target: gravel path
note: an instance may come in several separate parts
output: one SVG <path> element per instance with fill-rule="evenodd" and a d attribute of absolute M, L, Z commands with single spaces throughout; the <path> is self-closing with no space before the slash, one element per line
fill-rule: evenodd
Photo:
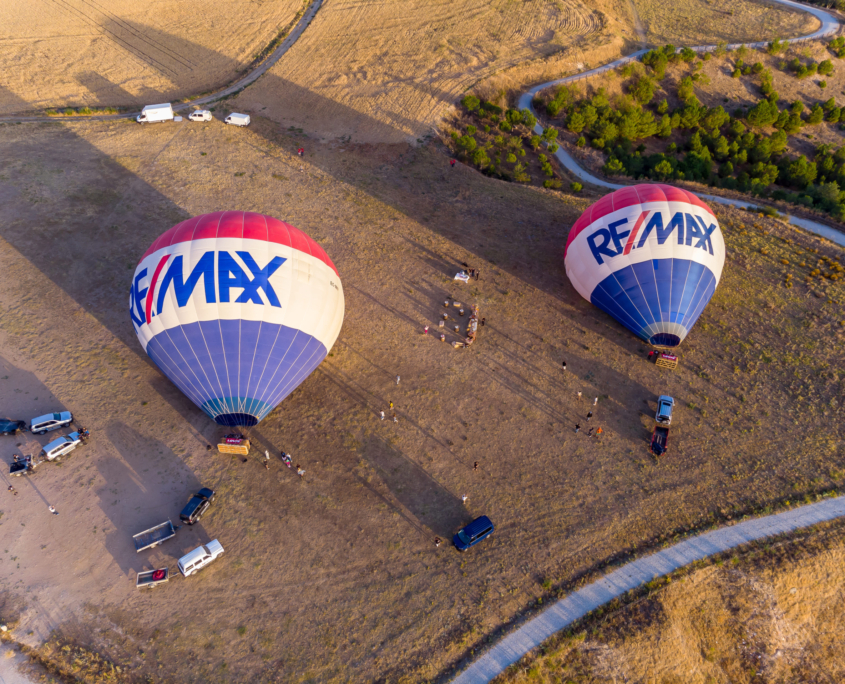
<path fill-rule="evenodd" d="M 634 560 L 556 603 L 499 642 L 454 679 L 454 684 L 483 684 L 491 680 L 555 633 L 615 598 L 650 581 L 696 561 L 756 540 L 792 531 L 845 515 L 845 495 L 780 513 L 754 519 L 697 536 L 650 555 Z"/>
<path fill-rule="evenodd" d="M 521 95 L 518 102 L 518 109 L 527 109 L 537 116 L 532 104 L 533 99 L 539 92 L 554 86 L 576 82 L 617 68 L 642 57 L 647 50 L 641 50 L 597 68 L 535 86 Z M 838 19 L 820 8 L 800 4 L 791 0 L 774 0 L 775 2 L 810 13 L 821 21 L 820 29 L 810 34 L 785 41 L 792 43 L 813 40 L 837 33 L 840 25 Z M 611 190 L 621 189 L 626 185 L 611 182 L 592 174 L 583 168 L 561 145 L 555 155 L 562 165 L 577 178 L 586 183 Z M 826 238 L 841 246 L 845 246 L 845 234 L 822 223 L 790 215 L 785 216 L 789 223 Z M 706 194 L 698 194 L 703 200 L 744 208 L 760 206 L 760 203 L 751 202 Z M 699 46 L 691 48 L 698 52 L 713 51 L 717 46 Z M 755 43 L 746 43 L 747 47 L 757 48 L 767 46 L 767 41 Z M 535 133 L 542 133 L 543 127 L 538 123 L 535 129 Z M 733 44 L 726 47 L 733 49 L 739 48 L 741 44 Z"/>

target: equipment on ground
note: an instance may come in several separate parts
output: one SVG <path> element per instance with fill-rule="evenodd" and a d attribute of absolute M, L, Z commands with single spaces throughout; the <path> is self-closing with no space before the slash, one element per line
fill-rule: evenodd
<path fill-rule="evenodd" d="M 648 360 L 655 364 L 656 366 L 671 369 L 675 369 L 678 364 L 678 356 L 654 350 L 651 350 L 648 355 Z"/>
<path fill-rule="evenodd" d="M 725 255 L 724 241 L 718 222 L 709 207 L 691 192 L 666 185 L 644 184 L 624 188 L 607 195 L 586 210 L 570 230 L 564 257 L 567 275 L 575 289 L 587 300 L 610 315 L 645 341 L 660 347 L 677 347 L 687 335 L 715 291 L 721 276 Z"/>
<path fill-rule="evenodd" d="M 188 219 L 162 234 L 144 254 L 134 273 L 129 300 L 130 315 L 141 345 L 165 375 L 214 421 L 225 426 L 254 426 L 308 377 L 327 355 L 338 336 L 344 317 L 344 294 L 337 270 L 320 245 L 297 228 L 271 217 L 249 212 L 219 212 Z"/>

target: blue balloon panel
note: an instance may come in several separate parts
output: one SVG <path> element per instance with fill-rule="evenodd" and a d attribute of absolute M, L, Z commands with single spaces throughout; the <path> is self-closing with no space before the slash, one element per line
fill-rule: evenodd
<path fill-rule="evenodd" d="M 599 283 L 592 293 L 591 302 L 612 316 L 645 341 L 657 346 L 676 347 L 690 330 L 715 292 L 717 282 L 713 273 L 701 263 L 682 259 L 656 259 L 633 264 L 616 271 Z"/>

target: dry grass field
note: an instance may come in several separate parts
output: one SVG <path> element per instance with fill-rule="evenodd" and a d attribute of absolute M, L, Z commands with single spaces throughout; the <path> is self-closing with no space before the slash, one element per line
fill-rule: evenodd
<path fill-rule="evenodd" d="M 714 44 L 723 41 L 730 43 L 753 42 L 809 34 L 820 26 L 819 21 L 807 13 L 766 1 L 738 3 L 728 0 L 632 0 L 645 30 L 648 43 L 652 45 L 674 44 L 680 46 L 690 46 Z"/>
<path fill-rule="evenodd" d="M 530 657 L 495 680 L 498 684 L 547 683 L 594 684 L 620 682 L 771 684 L 794 682 L 840 682 L 845 678 L 845 641 L 843 637 L 845 601 L 842 590 L 845 576 L 845 525 L 836 521 L 793 536 L 785 540 L 758 544 L 743 553 L 722 559 L 696 570 L 679 572 L 669 579 L 654 581 L 647 596 L 588 620 L 584 627 L 546 645 L 544 654 Z"/>
<path fill-rule="evenodd" d="M 729 255 L 720 289 L 686 342 L 677 372 L 660 371 L 645 361 L 643 344 L 580 298 L 567 282 L 560 253 L 569 227 L 595 196 L 573 196 L 491 180 L 459 164 L 454 170 L 436 146 L 323 144 L 257 116 L 248 130 L 183 122 L 145 128 L 129 122 L 24 124 L 0 126 L 0 192 L 5 212 L 0 234 L 0 414 L 26 417 L 65 406 L 94 434 L 91 442 L 60 464 L 44 465 L 0 505 L 0 617 L 14 626 L 13 635 L 92 682 L 113 662 L 126 682 L 427 681 L 443 675 L 527 609 L 556 595 L 559 586 L 614 555 L 667 533 L 787 496 L 794 498 L 844 482 L 842 375 L 845 285 L 808 274 L 843 259 L 843 250 L 778 223 L 736 211 L 721 214 Z M 161 231 L 187 216 L 227 208 L 257 210 L 288 220 L 319 240 L 339 268 L 347 299 L 345 326 L 329 359 L 251 435 L 274 455 L 269 475 L 254 456 L 247 463 L 206 450 L 221 433 L 157 371 L 135 341 L 127 313 L 129 279 L 140 254 Z M 130 535 L 177 513 L 198 486 L 216 487 L 219 499 L 202 522 L 151 552 L 135 554 Z M 217 537 L 227 550 L 223 557 L 197 576 L 142 593 L 133 587 L 136 570 L 169 564 L 196 544 Z M 420 331 L 438 319 L 446 295 L 479 305 L 486 322 L 473 349 L 461 352 Z M 669 455 L 657 462 L 646 451 L 654 399 L 663 392 L 678 398 L 678 413 Z M 481 513 L 499 525 L 490 541 L 465 556 L 432 543 Z M 602 442 L 572 432 L 595 396 L 600 398 L 593 424 L 604 428 Z M 46 440 L 28 435 L 0 442 L 4 462 Z M 481 279 L 466 287 L 451 280 L 461 261 L 481 269 Z M 278 461 L 279 448 L 291 451 L 308 473 L 302 482 Z M 390 400 L 395 402 L 399 423 L 377 419 Z M 796 275 L 793 289 L 784 288 L 785 272 Z"/>
<path fill-rule="evenodd" d="M 260 1 L 248 0 L 210 0 L 135 2 L 128 0 L 37 0 L 33 2 L 5 2 L 0 5 L 0 61 L 4 69 L 3 87 L 0 91 L 0 115 L 59 106 L 134 106 L 178 99 L 210 90 L 235 78 L 274 37 L 289 24 L 302 5 L 301 0 Z"/>

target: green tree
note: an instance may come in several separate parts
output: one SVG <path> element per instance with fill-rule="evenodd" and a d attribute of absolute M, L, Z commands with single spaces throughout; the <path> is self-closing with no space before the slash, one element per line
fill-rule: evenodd
<path fill-rule="evenodd" d="M 667 138 L 671 136 L 672 132 L 671 122 L 671 118 L 664 114 L 661 118 L 659 126 L 657 135 L 662 138 Z"/>
<path fill-rule="evenodd" d="M 841 109 L 838 107 L 834 107 L 827 113 L 826 120 L 831 123 L 835 123 L 841 120 Z"/>
<path fill-rule="evenodd" d="M 475 165 L 480 168 L 484 168 L 489 165 L 490 161 L 488 156 L 484 149 L 476 149 L 472 155 L 472 160 Z"/>
<path fill-rule="evenodd" d="M 799 132 L 803 126 L 803 122 L 798 114 L 793 113 L 790 114 L 786 124 L 783 129 L 788 135 L 793 135 Z"/>
<path fill-rule="evenodd" d="M 656 82 L 651 78 L 647 76 L 641 76 L 631 88 L 630 92 L 637 102 L 644 105 L 650 102 L 653 98 L 656 87 Z"/>
<path fill-rule="evenodd" d="M 786 148 L 788 140 L 787 139 L 787 133 L 781 130 L 774 133 L 769 139 L 770 145 L 770 149 L 773 154 L 777 154 L 781 152 Z"/>
<path fill-rule="evenodd" d="M 750 168 L 750 176 L 755 179 L 757 179 L 765 186 L 771 185 L 777 179 L 779 171 L 778 167 L 772 164 L 767 164 L 763 162 L 758 162 Z"/>
<path fill-rule="evenodd" d="M 534 135 L 529 138 L 529 143 L 534 150 L 536 150 L 540 147 L 542 140 L 539 135 Z"/>
<path fill-rule="evenodd" d="M 770 126 L 777 120 L 779 112 L 777 106 L 765 100 L 758 102 L 755 106 L 750 109 L 746 118 L 749 124 L 753 126 L 760 127 Z"/>
<path fill-rule="evenodd" d="M 568 116 L 566 122 L 566 126 L 569 131 L 575 133 L 579 133 L 584 130 L 586 123 L 584 115 L 577 111 Z"/>
<path fill-rule="evenodd" d="M 724 136 L 719 136 L 714 142 L 713 153 L 716 159 L 721 160 L 727 159 L 730 153 L 729 150 L 729 144 L 727 140 Z"/>
<path fill-rule="evenodd" d="M 527 109 L 523 109 L 520 111 L 521 119 L 521 123 L 530 129 L 533 129 L 537 122 L 536 117 Z"/>
<path fill-rule="evenodd" d="M 595 107 L 591 105 L 586 105 L 581 111 L 585 121 L 587 128 L 593 125 L 597 119 L 598 115 Z"/>
<path fill-rule="evenodd" d="M 668 102 L 665 97 L 657 106 L 657 112 L 662 115 L 666 114 L 668 110 Z"/>
<path fill-rule="evenodd" d="M 611 157 L 608 161 L 603 167 L 603 171 L 608 175 L 619 175 L 624 173 L 625 168 L 621 161 L 615 157 Z"/>
<path fill-rule="evenodd" d="M 665 179 L 671 177 L 674 171 L 673 167 L 670 161 L 666 159 L 662 159 L 654 168 L 654 174 L 661 179 Z"/>
<path fill-rule="evenodd" d="M 812 107 L 806 123 L 810 125 L 814 125 L 818 124 L 822 122 L 824 118 L 824 112 L 821 106 L 817 104 Z"/>
<path fill-rule="evenodd" d="M 477 148 L 477 142 L 472 136 L 466 135 L 458 138 L 458 147 L 466 153 L 471 153 Z"/>
<path fill-rule="evenodd" d="M 832 63 L 828 58 L 818 64 L 817 70 L 818 74 L 826 76 L 833 74 L 834 68 Z"/>
<path fill-rule="evenodd" d="M 461 100 L 461 104 L 470 112 L 477 110 L 480 105 L 480 101 L 479 98 L 471 94 L 468 94 Z"/>

